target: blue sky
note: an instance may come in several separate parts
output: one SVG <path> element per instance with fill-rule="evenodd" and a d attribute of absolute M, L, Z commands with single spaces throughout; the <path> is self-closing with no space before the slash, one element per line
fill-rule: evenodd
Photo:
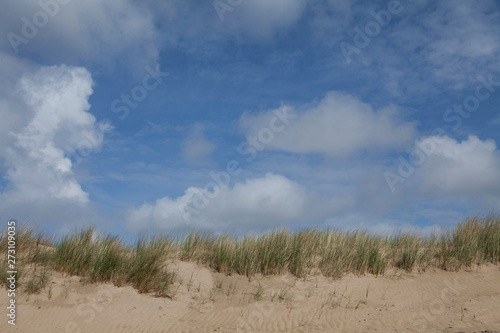
<path fill-rule="evenodd" d="M 280 227 L 295 229 L 307 227 L 360 228 L 383 234 L 406 228 L 427 232 L 447 228 L 468 215 L 498 213 L 500 205 L 500 3 L 493 1 L 343 1 L 267 0 L 163 1 L 96 0 L 81 2 L 64 0 L 6 1 L 0 16 L 0 219 L 29 220 L 49 232 L 66 232 L 92 223 L 102 230 L 133 236 L 144 233 L 173 232 L 200 229 L 216 231 L 251 232 Z"/>

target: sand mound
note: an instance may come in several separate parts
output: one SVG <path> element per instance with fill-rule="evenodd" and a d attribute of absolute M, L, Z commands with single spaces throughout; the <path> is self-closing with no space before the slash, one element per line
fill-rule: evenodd
<path fill-rule="evenodd" d="M 0 322 L 1 332 L 191 332 L 463 332 L 500 331 L 500 266 L 486 266 L 473 271 L 447 272 L 435 269 L 424 273 L 404 273 L 400 271 L 389 272 L 383 277 L 348 275 L 337 281 L 318 276 L 298 279 L 290 275 L 248 278 L 243 276 L 225 276 L 195 264 L 177 261 L 170 265 L 178 272 L 177 282 L 171 288 L 170 298 L 156 298 L 151 295 L 139 294 L 131 287 L 118 288 L 110 284 L 83 284 L 78 277 L 66 277 L 58 273 L 53 273 L 51 286 L 38 295 L 29 295 L 24 292 L 18 293 L 16 326 L 8 325 L 6 317 Z M 8 299 L 6 289 L 0 295 L 0 302 L 7 305 Z"/>

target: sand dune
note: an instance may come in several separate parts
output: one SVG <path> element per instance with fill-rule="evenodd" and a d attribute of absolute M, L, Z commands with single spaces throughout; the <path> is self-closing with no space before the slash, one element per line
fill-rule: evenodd
<path fill-rule="evenodd" d="M 52 276 L 50 300 L 48 288 L 38 295 L 29 295 L 23 292 L 17 295 L 17 326 L 8 325 L 5 318 L 0 324 L 1 332 L 231 332 L 463 332 L 500 331 L 500 267 L 491 265 L 469 271 L 447 272 L 434 268 L 424 273 L 406 273 L 402 271 L 389 271 L 383 277 L 347 275 L 338 280 L 327 279 L 321 276 L 299 279 L 290 275 L 263 277 L 226 276 L 196 264 L 177 261 L 171 264 L 178 273 L 178 280 L 171 288 L 170 298 L 156 298 L 151 295 L 140 294 L 131 287 L 118 288 L 110 284 L 83 284 L 78 277 L 68 277 L 56 272 Z M 6 304 L 8 295 L 4 291 L 0 295 L 0 303 Z"/>

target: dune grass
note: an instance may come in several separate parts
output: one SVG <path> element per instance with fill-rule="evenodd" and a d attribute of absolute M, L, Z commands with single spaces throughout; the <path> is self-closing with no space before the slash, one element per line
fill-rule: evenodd
<path fill-rule="evenodd" d="M 249 276 L 259 273 L 264 275 L 288 273 L 301 277 L 320 271 L 323 276 L 338 278 L 347 273 L 361 274 L 370 273 L 376 275 L 382 274 L 390 267 L 400 268 L 409 272 L 416 268 L 424 270 L 431 265 L 446 270 L 455 270 L 488 262 L 497 264 L 500 260 L 500 215 L 486 217 L 471 217 L 456 226 L 453 230 L 429 237 L 424 237 L 415 233 L 400 233 L 387 238 L 363 232 L 341 232 L 328 229 L 324 230 L 313 229 L 293 233 L 286 230 L 277 230 L 261 235 L 236 238 L 226 234 L 212 236 L 206 233 L 190 233 L 176 244 L 182 260 L 192 260 L 206 265 L 219 272 L 230 274 L 236 273 Z"/>
<path fill-rule="evenodd" d="M 28 280 L 26 284 L 26 290 L 31 294 L 35 293 L 39 293 L 42 289 L 46 287 L 50 279 L 50 273 L 49 269 L 45 266 L 39 266 L 35 265 Z"/>
<path fill-rule="evenodd" d="M 96 234 L 93 227 L 83 229 L 70 235 L 64 236 L 59 242 L 53 242 L 40 234 L 34 234 L 34 229 L 30 227 L 23 227 L 17 230 L 16 245 L 17 262 L 23 266 L 17 268 L 19 272 L 24 266 L 31 272 L 25 282 L 26 290 L 30 293 L 38 293 L 48 284 L 51 269 L 61 272 L 82 277 L 84 281 L 92 283 L 97 282 L 111 282 L 118 286 L 129 284 L 142 293 L 153 292 L 158 296 L 164 296 L 169 285 L 173 283 L 175 275 L 167 269 L 166 260 L 172 254 L 173 246 L 173 241 L 165 237 L 140 238 L 134 246 L 127 246 L 116 236 Z M 7 238 L 3 233 L 0 237 L 0 242 L 2 257 L 0 261 L 0 284 L 6 284 L 6 260 Z M 18 273 L 18 280 L 21 278 Z"/>
<path fill-rule="evenodd" d="M 415 233 L 399 233 L 389 237 L 373 235 L 366 232 L 344 232 L 328 229 L 316 229 L 291 232 L 285 229 L 280 229 L 259 235 L 236 237 L 229 234 L 216 234 L 193 232 L 177 239 L 168 236 L 142 237 L 132 246 L 124 243 L 117 236 L 96 234 L 94 228 L 86 228 L 64 237 L 56 242 L 26 226 L 18 230 L 17 239 L 18 262 L 28 267 L 32 274 L 27 274 L 26 290 L 35 293 L 46 287 L 52 270 L 80 276 L 87 282 L 111 282 L 118 286 L 131 285 L 142 293 L 152 292 L 157 296 L 168 296 L 168 288 L 175 280 L 175 274 L 167 268 L 168 258 L 197 262 L 218 272 L 251 276 L 258 274 L 268 275 L 289 273 L 299 278 L 317 274 L 337 279 L 345 273 L 383 275 L 388 268 L 402 269 L 408 272 L 416 269 L 423 270 L 429 267 L 436 267 L 445 270 L 457 270 L 487 263 L 499 264 L 500 260 L 500 216 L 470 217 L 459 224 L 453 229 L 427 238 Z M 0 259 L 0 283 L 6 284 L 6 259 Z M 7 238 L 5 234 L 0 234 L 0 253 L 6 254 Z"/>
<path fill-rule="evenodd" d="M 95 235 L 94 228 L 87 228 L 70 236 L 66 236 L 56 245 L 52 260 L 56 270 L 70 274 L 85 277 L 90 282 L 112 282 L 119 287 L 129 283 L 141 293 L 153 291 L 158 295 L 163 295 L 167 287 L 173 282 L 174 274 L 167 271 L 166 261 L 172 250 L 173 241 L 166 237 L 140 238 L 133 247 L 126 246 L 117 236 L 105 235 Z"/>

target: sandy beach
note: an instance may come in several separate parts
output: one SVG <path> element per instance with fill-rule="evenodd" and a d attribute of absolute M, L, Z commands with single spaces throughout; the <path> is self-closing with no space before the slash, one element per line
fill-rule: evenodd
<path fill-rule="evenodd" d="M 407 273 L 402 270 L 390 270 L 378 278 L 370 274 L 362 276 L 346 275 L 336 280 L 315 276 L 300 279 L 291 275 L 255 276 L 250 278 L 238 275 L 227 276 L 196 264 L 177 260 L 169 264 L 178 276 L 167 297 L 158 298 L 151 294 L 140 294 L 130 286 L 119 288 L 110 284 L 85 284 L 77 276 L 69 277 L 57 272 L 53 273 L 50 286 L 37 295 L 18 292 L 16 326 L 9 325 L 5 317 L 0 324 L 1 332 L 198 332 L 455 332 L 500 332 L 500 266 L 488 265 L 466 271 L 448 272 L 435 268 L 422 272 Z M 5 290 L 0 295 L 0 303 L 7 304 L 7 294 Z"/>

